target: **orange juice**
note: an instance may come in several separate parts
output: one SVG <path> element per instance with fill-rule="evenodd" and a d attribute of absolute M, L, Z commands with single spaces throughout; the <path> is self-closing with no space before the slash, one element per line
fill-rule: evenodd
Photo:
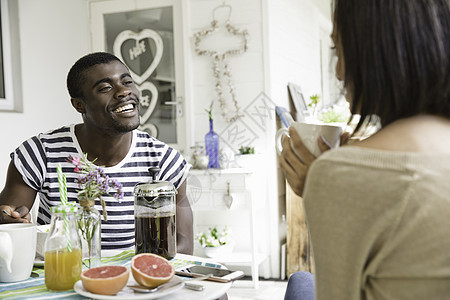
<path fill-rule="evenodd" d="M 45 253 L 45 283 L 48 289 L 57 291 L 73 289 L 74 284 L 80 279 L 80 277 L 82 266 L 82 254 L 81 249 L 73 249 L 69 253 L 66 248 L 65 250 L 50 251 Z"/>

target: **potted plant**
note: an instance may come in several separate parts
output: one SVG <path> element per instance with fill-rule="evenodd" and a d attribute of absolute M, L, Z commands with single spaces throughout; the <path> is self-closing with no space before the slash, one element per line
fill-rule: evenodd
<path fill-rule="evenodd" d="M 256 161 L 255 157 L 256 153 L 255 151 L 255 147 L 249 146 L 244 146 L 242 145 L 239 149 L 239 153 L 235 154 L 234 156 L 234 160 L 237 166 L 243 168 L 248 168 L 252 169 L 256 167 Z"/>
<path fill-rule="evenodd" d="M 320 101 L 320 96 L 317 94 L 313 94 L 310 98 L 311 102 L 307 105 L 312 108 L 312 117 L 315 118 L 316 116 L 316 110 Z"/>
<path fill-rule="evenodd" d="M 343 108 L 341 108 L 337 106 L 331 106 L 321 111 L 321 113 L 318 119 L 325 123 L 347 123 L 349 119 L 350 115 L 348 111 Z"/>
<path fill-rule="evenodd" d="M 311 116 L 309 122 L 323 124 L 321 123 L 341 126 L 344 130 L 351 115 L 348 102 L 344 101 L 327 106 L 323 106 L 319 108 L 320 96 L 317 94 L 310 96 L 310 103 L 307 105 L 312 108 Z"/>
<path fill-rule="evenodd" d="M 246 146 L 242 146 L 239 148 L 239 152 L 241 155 L 250 154 L 255 154 L 255 150 L 254 147 Z"/>
<path fill-rule="evenodd" d="M 222 257 L 231 253 L 233 249 L 233 242 L 230 236 L 231 232 L 229 228 L 225 226 L 223 230 L 219 231 L 215 225 L 214 227 L 210 228 L 205 232 L 197 234 L 196 239 L 202 247 L 207 257 Z"/>

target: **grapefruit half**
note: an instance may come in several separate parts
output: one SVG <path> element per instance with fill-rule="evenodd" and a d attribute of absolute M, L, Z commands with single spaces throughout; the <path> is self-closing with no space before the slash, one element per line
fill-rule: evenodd
<path fill-rule="evenodd" d="M 129 269 L 123 266 L 113 265 L 115 266 L 102 266 L 89 269 L 82 272 L 81 275 L 82 284 L 86 290 L 92 293 L 106 295 L 114 295 L 124 288 L 128 281 L 130 272 Z"/>
<path fill-rule="evenodd" d="M 156 287 L 171 280 L 174 275 L 175 271 L 172 265 L 168 261 L 168 260 L 158 255 L 149 253 L 141 253 L 133 257 L 131 261 L 131 269 L 134 279 L 141 285 L 152 288 Z"/>

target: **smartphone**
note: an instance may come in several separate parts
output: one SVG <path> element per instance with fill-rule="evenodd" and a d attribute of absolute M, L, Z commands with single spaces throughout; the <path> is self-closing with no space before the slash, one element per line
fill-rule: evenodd
<path fill-rule="evenodd" d="M 233 271 L 225 269 L 216 268 L 204 266 L 194 265 L 175 272 L 177 275 L 191 277 L 199 277 L 205 275 L 212 274 L 212 276 L 206 280 L 222 282 L 229 282 L 240 278 L 244 276 L 244 273 L 241 271 Z"/>
<path fill-rule="evenodd" d="M 278 115 L 284 127 L 287 128 L 294 122 L 294 120 L 292 116 L 286 108 L 280 106 L 276 106 L 275 108 Z"/>

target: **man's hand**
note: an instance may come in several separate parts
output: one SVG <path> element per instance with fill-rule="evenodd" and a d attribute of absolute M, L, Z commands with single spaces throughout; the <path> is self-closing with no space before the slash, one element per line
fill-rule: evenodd
<path fill-rule="evenodd" d="M 8 169 L 5 187 L 0 194 L 0 223 L 27 223 L 31 222 L 31 217 L 29 213 L 30 210 L 36 197 L 36 191 L 27 186 L 23 180 L 21 175 L 17 170 L 12 161 L 11 161 Z"/>
<path fill-rule="evenodd" d="M 17 208 L 15 206 L 5 205 L 1 205 L 0 208 L 0 223 L 31 223 L 31 216 L 27 207 L 23 206 L 21 206 Z"/>

